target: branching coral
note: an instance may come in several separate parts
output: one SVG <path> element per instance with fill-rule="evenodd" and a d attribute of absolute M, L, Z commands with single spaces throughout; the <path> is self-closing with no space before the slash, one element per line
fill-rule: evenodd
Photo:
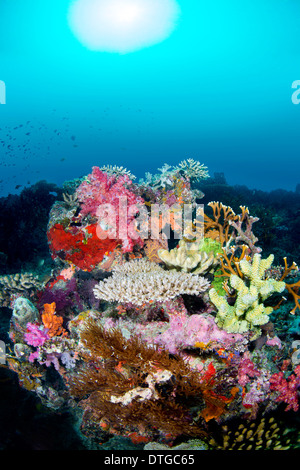
<path fill-rule="evenodd" d="M 158 169 L 160 173 L 153 175 L 150 172 L 146 173 L 146 180 L 140 180 L 141 185 L 153 188 L 156 192 L 156 203 L 171 205 L 175 203 L 183 204 L 186 203 L 194 203 L 197 198 L 201 198 L 205 195 L 200 190 L 191 188 L 191 183 L 194 181 L 199 181 L 209 177 L 207 167 L 192 159 L 188 159 L 179 163 L 179 166 L 172 166 L 165 163 L 162 168 Z"/>
<path fill-rule="evenodd" d="M 295 314 L 297 308 L 300 312 L 300 302 L 299 304 L 300 297 L 299 293 L 300 285 L 300 280 L 294 283 L 286 283 L 286 288 L 291 296 L 293 297 L 295 303 L 295 307 L 291 310 L 290 314 Z M 298 267 L 294 261 L 290 267 L 288 266 L 286 257 L 284 257 L 284 271 L 279 281 L 283 281 L 290 273 L 294 271 L 298 271 Z"/>
<path fill-rule="evenodd" d="M 183 294 L 198 295 L 208 289 L 210 283 L 204 278 L 188 273 L 165 271 L 156 264 L 150 262 L 144 271 L 145 264 L 141 262 L 142 270 L 135 268 L 140 265 L 140 261 L 136 259 L 136 264 L 129 262 L 122 266 L 122 271 L 114 269 L 111 277 L 100 282 L 94 289 L 94 293 L 96 298 L 108 301 L 117 301 L 121 303 L 131 303 L 135 305 L 140 306 L 145 303 L 160 302 L 172 299 Z"/>
<path fill-rule="evenodd" d="M 168 241 L 165 239 L 150 239 L 145 241 L 144 248 L 145 254 L 149 260 L 149 261 L 159 263 L 161 262 L 161 259 L 158 254 L 158 250 L 164 249 L 168 249 Z"/>
<path fill-rule="evenodd" d="M 189 158 L 174 167 L 166 164 L 159 169 L 159 175 L 147 175 L 147 182 L 132 184 L 133 177 L 125 168 L 114 166 L 95 167 L 89 176 L 65 185 L 66 194 L 52 206 L 48 227 L 48 241 L 55 263 L 45 286 L 31 276 L 21 275 L 0 277 L 0 291 L 13 309 L 10 324 L 9 338 L 14 344 L 13 355 L 8 355 L 9 367 L 19 375 L 21 385 L 36 392 L 43 402 L 55 410 L 66 406 L 77 414 L 77 403 L 83 410 L 81 430 L 90 437 L 105 441 L 110 433 L 130 437 L 136 444 L 151 441 L 178 444 L 175 440 L 201 437 L 215 426 L 225 424 L 223 442 L 211 444 L 217 448 L 279 448 L 278 427 L 273 423 L 255 423 L 253 419 L 284 404 L 287 410 L 299 410 L 300 371 L 297 342 L 290 338 L 300 329 L 289 330 L 288 340 L 276 336 L 276 319 L 281 322 L 283 311 L 269 318 L 280 292 L 286 289 L 295 301 L 294 313 L 299 306 L 299 284 L 296 264 L 272 268 L 273 254 L 263 260 L 252 227 L 258 219 L 249 215 L 248 207 L 240 206 L 241 214 L 219 202 L 209 202 L 206 215 L 195 200 L 203 195 L 193 190 L 193 183 L 208 177 L 207 168 Z M 241 418 L 245 424 L 231 433 L 232 422 Z M 185 209 L 189 203 L 189 223 Z M 152 229 L 158 235 L 148 238 Z"/>
<path fill-rule="evenodd" d="M 219 295 L 213 287 L 208 293 L 212 302 L 218 309 L 216 320 L 219 326 L 230 332 L 239 333 L 243 333 L 249 330 L 254 331 L 254 339 L 260 334 L 259 326 L 266 324 L 269 320 L 269 316 L 274 309 L 271 307 L 265 307 L 263 303 L 273 292 L 282 292 L 285 288 L 285 283 L 270 279 L 264 279 L 265 272 L 271 265 L 274 259 L 274 255 L 270 255 L 267 259 L 263 260 L 260 255 L 256 253 L 253 258 L 253 263 L 244 259 L 240 261 L 239 266 L 245 278 L 245 281 L 233 273 L 230 277 L 230 285 L 237 292 L 235 304 L 230 306 L 225 297 Z"/>
<path fill-rule="evenodd" d="M 209 176 L 207 167 L 202 164 L 201 165 L 199 161 L 192 160 L 194 159 L 189 158 L 189 159 L 183 161 L 179 163 L 179 165 L 174 168 L 174 171 L 181 173 L 196 181 L 199 181 L 208 178 Z"/>
<path fill-rule="evenodd" d="M 217 240 L 225 247 L 229 246 L 233 239 L 229 229 L 231 228 L 230 221 L 237 220 L 237 216 L 231 207 L 223 205 L 224 204 L 217 202 L 213 201 L 207 204 L 207 205 L 212 208 L 213 214 L 213 218 L 211 218 L 204 212 L 204 221 L 205 235 Z"/>
<path fill-rule="evenodd" d="M 212 218 L 204 213 L 204 226 L 205 236 L 217 239 L 221 244 L 225 251 L 230 250 L 233 244 L 236 246 L 243 245 L 247 245 L 251 253 L 258 253 L 262 250 L 254 245 L 258 240 L 253 233 L 252 230 L 253 223 L 257 222 L 259 219 L 249 215 L 249 210 L 244 206 L 240 206 L 242 212 L 237 216 L 230 206 L 226 206 L 219 202 L 214 201 L 207 204 L 212 208 L 213 214 Z"/>
<path fill-rule="evenodd" d="M 101 167 L 100 168 L 101 171 L 106 173 L 110 176 L 112 176 L 113 175 L 118 177 L 119 176 L 127 175 L 131 181 L 136 179 L 136 176 L 134 175 L 128 170 L 122 166 L 113 165 L 105 165 Z"/>

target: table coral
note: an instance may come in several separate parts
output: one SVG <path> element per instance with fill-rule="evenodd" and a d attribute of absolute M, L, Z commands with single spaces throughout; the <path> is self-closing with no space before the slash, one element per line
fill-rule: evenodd
<path fill-rule="evenodd" d="M 184 293 L 194 295 L 198 295 L 208 289 L 210 283 L 203 277 L 187 273 L 182 273 L 165 271 L 153 262 L 153 270 L 146 272 L 130 272 L 130 268 L 127 273 L 114 270 L 111 277 L 100 282 L 94 289 L 94 293 L 96 298 L 108 301 L 117 301 L 121 303 L 131 303 L 138 306 L 151 302 L 162 301 L 172 299 Z M 127 265 L 131 266 L 130 261 Z"/>

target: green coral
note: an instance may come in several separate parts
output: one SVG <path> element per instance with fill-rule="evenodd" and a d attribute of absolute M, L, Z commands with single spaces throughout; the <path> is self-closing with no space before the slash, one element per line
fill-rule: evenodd
<path fill-rule="evenodd" d="M 265 277 L 266 270 L 270 268 L 275 257 L 271 255 L 266 259 L 261 259 L 261 255 L 256 253 L 253 258 L 252 263 L 244 259 L 239 262 L 240 269 L 244 276 L 244 279 L 234 274 L 230 275 L 230 285 L 236 292 L 236 300 L 233 306 L 229 304 L 224 296 L 219 295 L 215 288 L 210 289 L 209 294 L 210 300 L 218 308 L 216 319 L 217 325 L 230 333 L 243 333 L 251 330 L 254 334 L 253 339 L 259 336 L 260 332 L 259 326 L 266 324 L 269 320 L 269 315 L 273 312 L 273 307 L 265 307 L 263 303 L 273 292 L 282 292 L 285 288 L 285 283 L 269 278 Z"/>
<path fill-rule="evenodd" d="M 216 257 L 220 254 L 222 253 L 222 247 L 221 243 L 208 237 L 209 238 L 204 238 L 199 247 L 200 251 L 203 251 L 207 253 L 213 252 L 214 256 Z"/>
<path fill-rule="evenodd" d="M 227 277 L 223 275 L 223 273 L 221 269 L 217 269 L 214 274 L 214 278 L 212 282 L 211 283 L 211 287 L 215 289 L 219 295 L 223 296 L 226 295 L 226 292 L 223 286 L 224 281 L 228 278 Z"/>

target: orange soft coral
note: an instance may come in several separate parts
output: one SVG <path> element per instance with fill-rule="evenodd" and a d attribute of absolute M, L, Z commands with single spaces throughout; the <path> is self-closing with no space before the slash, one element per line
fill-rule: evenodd
<path fill-rule="evenodd" d="M 61 316 L 57 316 L 55 313 L 56 305 L 54 301 L 53 303 L 49 304 L 44 304 L 44 312 L 42 315 L 42 321 L 44 325 L 48 330 L 48 334 L 50 337 L 62 335 L 64 336 L 68 333 L 66 331 L 62 326 L 63 322 L 63 318 Z"/>

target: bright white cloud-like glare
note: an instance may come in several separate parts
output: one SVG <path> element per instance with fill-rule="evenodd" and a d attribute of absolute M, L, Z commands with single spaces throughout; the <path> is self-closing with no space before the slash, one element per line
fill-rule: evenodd
<path fill-rule="evenodd" d="M 75 0 L 71 5 L 69 11 L 69 23 L 72 30 L 81 43 L 90 49 L 102 51 L 123 53 L 132 52 L 158 43 L 169 37 L 176 25 L 180 10 L 176 0 Z"/>

